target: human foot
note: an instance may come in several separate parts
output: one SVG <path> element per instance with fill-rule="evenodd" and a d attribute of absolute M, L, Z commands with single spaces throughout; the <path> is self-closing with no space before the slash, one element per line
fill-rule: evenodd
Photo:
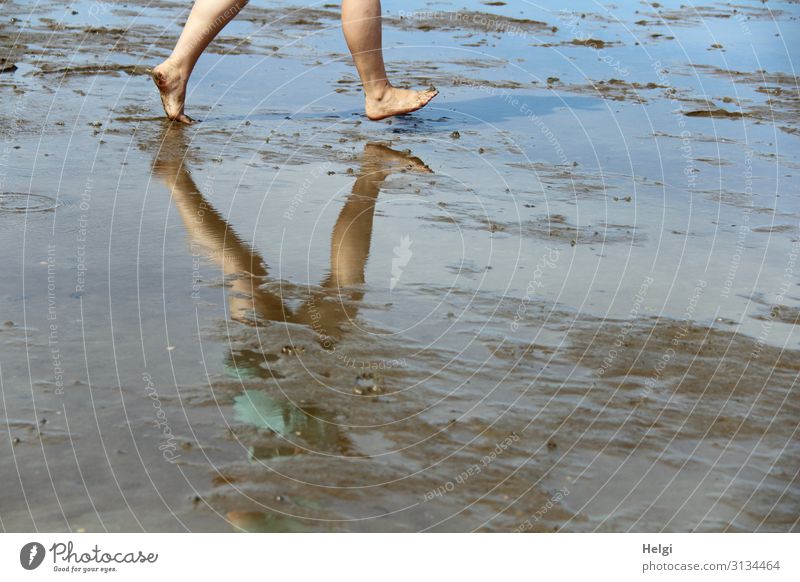
<path fill-rule="evenodd" d="M 432 89 L 421 91 L 409 90 L 390 87 L 379 96 L 366 97 L 366 113 L 368 118 L 375 121 L 396 115 L 406 114 L 417 110 L 425 106 L 438 94 L 438 90 Z"/>
<path fill-rule="evenodd" d="M 184 109 L 186 90 L 188 79 L 188 75 L 183 75 L 178 67 L 166 60 L 152 70 L 152 77 L 160 93 L 162 103 L 165 113 L 169 119 L 178 121 L 182 123 L 191 124 L 195 121 L 184 114 Z"/>

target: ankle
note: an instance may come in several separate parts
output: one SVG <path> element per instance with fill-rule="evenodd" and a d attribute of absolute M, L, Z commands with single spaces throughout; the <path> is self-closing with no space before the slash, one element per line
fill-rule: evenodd
<path fill-rule="evenodd" d="M 191 73 L 191 67 L 186 63 L 171 56 L 160 64 L 160 66 L 165 68 L 168 75 L 177 77 L 182 80 L 188 79 L 188 78 Z"/>
<path fill-rule="evenodd" d="M 366 82 L 364 84 L 364 90 L 367 98 L 376 101 L 381 101 L 390 91 L 393 88 L 387 79 L 383 79 L 378 81 Z"/>

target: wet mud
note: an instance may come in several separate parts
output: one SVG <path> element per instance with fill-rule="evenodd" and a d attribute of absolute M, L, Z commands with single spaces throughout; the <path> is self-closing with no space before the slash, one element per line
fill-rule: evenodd
<path fill-rule="evenodd" d="M 384 1 L 384 41 L 389 74 L 399 85 L 440 88 L 438 99 L 416 114 L 372 123 L 363 115 L 363 93 L 341 36 L 338 4 L 251 3 L 202 56 L 190 85 L 187 112 L 201 122 L 184 128 L 165 122 L 148 72 L 170 52 L 190 5 L 160 0 L 140 7 L 120 2 L 6 3 L 0 29 L 0 134 L 0 239 L 4 277 L 0 286 L 0 524 L 5 531 L 798 531 L 800 243 L 798 85 L 787 46 L 800 15 L 796 2 L 685 6 L 679 2 L 531 7 L 471 0 L 464 6 Z"/>

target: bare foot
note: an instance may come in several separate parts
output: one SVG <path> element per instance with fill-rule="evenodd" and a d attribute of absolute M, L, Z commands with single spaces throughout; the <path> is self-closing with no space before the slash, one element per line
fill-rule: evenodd
<path fill-rule="evenodd" d="M 184 112 L 185 97 L 188 78 L 183 75 L 178 67 L 166 60 L 152 70 L 152 77 L 159 90 L 163 107 L 166 114 L 169 119 L 178 121 L 182 123 L 191 124 L 195 121 L 187 116 Z"/>
<path fill-rule="evenodd" d="M 366 102 L 366 113 L 369 119 L 376 121 L 392 116 L 406 114 L 417 110 L 428 104 L 439 92 L 435 89 L 431 89 L 423 91 L 408 90 L 389 87 L 379 99 L 367 97 Z"/>

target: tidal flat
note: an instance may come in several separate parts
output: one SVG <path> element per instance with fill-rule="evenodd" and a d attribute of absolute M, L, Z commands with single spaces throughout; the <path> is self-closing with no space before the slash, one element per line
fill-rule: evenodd
<path fill-rule="evenodd" d="M 439 97 L 415 114 L 372 123 L 363 115 L 363 94 L 341 33 L 338 4 L 255 0 L 222 32 L 199 62 L 189 87 L 187 112 L 200 122 L 180 127 L 166 121 L 148 70 L 167 56 L 190 9 L 190 2 L 4 2 L 0 22 L 0 248 L 0 529 L 7 531 L 567 531 L 797 531 L 800 517 L 800 331 L 800 87 L 795 73 L 800 4 L 793 1 L 574 3 L 384 1 L 384 52 L 391 77 L 399 86 L 439 88 Z"/>

